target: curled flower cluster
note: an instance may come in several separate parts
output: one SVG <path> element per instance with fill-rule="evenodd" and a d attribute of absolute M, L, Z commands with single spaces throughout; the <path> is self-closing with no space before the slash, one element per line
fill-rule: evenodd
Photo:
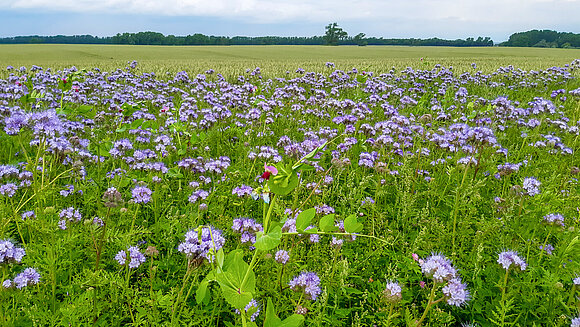
<path fill-rule="evenodd" d="M 25 254 L 25 250 L 22 248 L 16 247 L 11 241 L 7 240 L 0 240 L 0 263 L 14 263 L 12 262 L 20 263 Z"/>
<path fill-rule="evenodd" d="M 253 188 L 249 186 L 245 185 L 240 185 L 242 186 L 236 187 L 232 190 L 232 194 L 235 195 L 236 195 L 241 198 L 242 197 L 251 195 L 253 191 Z"/>
<path fill-rule="evenodd" d="M 222 248 L 225 242 L 225 238 L 222 236 L 222 232 L 212 227 L 203 227 L 201 230 L 201 238 L 198 234 L 198 230 L 190 230 L 185 235 L 185 241 L 178 246 L 178 251 L 184 253 L 190 260 L 197 261 L 202 261 L 204 258 L 213 263 L 214 258 L 214 254 L 209 251 L 216 252 L 221 248 Z"/>
<path fill-rule="evenodd" d="M 77 208 L 76 210 L 74 207 L 70 207 L 60 211 L 59 216 L 61 219 L 58 224 L 59 228 L 63 230 L 65 230 L 67 226 L 66 225 L 67 221 L 73 222 L 77 222 L 81 221 L 82 217 L 82 216 Z"/>
<path fill-rule="evenodd" d="M 251 322 L 257 320 L 255 319 L 259 316 L 261 309 L 260 311 L 260 306 L 258 302 L 254 299 L 252 299 L 245 307 L 244 309 L 246 313 L 251 312 L 253 312 L 250 317 Z M 238 309 L 234 309 L 237 314 L 241 314 L 241 313 Z"/>
<path fill-rule="evenodd" d="M 290 257 L 288 252 L 284 250 L 278 250 L 275 254 L 275 256 L 274 257 L 277 262 L 282 264 L 284 265 L 289 261 Z"/>
<path fill-rule="evenodd" d="M 321 291 L 319 286 L 320 280 L 316 273 L 307 271 L 300 274 L 300 275 L 292 279 L 289 283 L 290 288 L 294 291 L 303 291 L 307 298 L 312 300 L 316 300 Z"/>
<path fill-rule="evenodd" d="M 517 252 L 513 251 L 505 251 L 500 253 L 497 262 L 502 265 L 504 269 L 508 270 L 511 265 L 518 266 L 522 272 L 527 268 L 527 263 L 519 256 Z"/>
<path fill-rule="evenodd" d="M 462 305 L 470 299 L 470 294 L 465 283 L 462 283 L 460 278 L 454 278 L 449 281 L 442 289 L 442 291 L 446 298 L 446 300 L 449 305 L 460 306 Z"/>
<path fill-rule="evenodd" d="M 545 215 L 543 221 L 549 225 L 556 225 L 564 227 L 564 217 L 562 214 L 556 213 L 550 213 L 552 214 Z"/>
<path fill-rule="evenodd" d="M 456 270 L 452 265 L 450 260 L 439 254 L 434 254 L 424 260 L 418 260 L 421 267 L 422 271 L 427 277 L 431 277 L 437 283 L 447 283 L 442 289 L 442 291 L 448 304 L 451 305 L 460 306 L 470 300 L 470 294 L 467 288 L 466 284 L 462 283 L 461 278 Z"/>
<path fill-rule="evenodd" d="M 524 179 L 523 183 L 523 187 L 526 192 L 526 194 L 530 196 L 534 196 L 540 194 L 540 190 L 539 188 L 541 184 L 536 178 L 532 177 L 529 177 Z"/>
<path fill-rule="evenodd" d="M 120 265 L 125 265 L 127 262 L 127 251 L 129 254 L 129 259 L 130 259 L 128 264 L 129 268 L 137 268 L 146 261 L 144 254 L 140 252 L 139 248 L 136 246 L 130 246 L 126 251 L 124 250 L 119 251 L 115 257 L 115 261 L 116 259 Z"/>
<path fill-rule="evenodd" d="M 237 218 L 233 220 L 232 226 L 232 230 L 237 233 L 241 233 L 241 243 L 249 243 L 254 244 L 256 241 L 256 233 L 259 231 L 263 231 L 262 225 L 258 223 L 253 219 L 249 218 Z"/>
<path fill-rule="evenodd" d="M 395 303 L 399 302 L 402 298 L 402 289 L 400 285 L 396 282 L 387 282 L 385 289 L 382 293 L 382 296 L 385 301 L 389 303 Z"/>
<path fill-rule="evenodd" d="M 40 274 L 33 268 L 26 268 L 25 270 L 17 275 L 16 276 L 13 281 L 9 279 L 3 281 L 2 286 L 5 288 L 17 287 L 15 288 L 21 289 L 27 286 L 30 286 L 38 284 L 40 280 Z"/>
<path fill-rule="evenodd" d="M 132 191 L 132 200 L 136 203 L 140 203 L 145 204 L 151 201 L 151 198 L 152 192 L 148 187 L 144 186 L 136 186 Z"/>

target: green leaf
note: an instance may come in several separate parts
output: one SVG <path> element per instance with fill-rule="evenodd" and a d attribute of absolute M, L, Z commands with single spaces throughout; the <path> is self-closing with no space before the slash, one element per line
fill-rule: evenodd
<path fill-rule="evenodd" d="M 304 320 L 304 316 L 302 315 L 294 314 L 290 316 L 283 321 L 276 315 L 276 309 L 273 304 L 271 298 L 268 298 L 266 310 L 266 316 L 264 322 L 264 327 L 297 327 L 301 326 Z"/>
<path fill-rule="evenodd" d="M 225 260 L 223 272 L 216 274 L 216 279 L 220 286 L 223 295 L 227 302 L 237 309 L 242 310 L 253 298 L 253 293 L 255 290 L 255 273 L 251 270 L 249 266 L 243 259 L 243 254 L 242 250 L 236 250 L 228 254 Z M 248 277 L 243 286 L 242 284 L 247 273 Z"/>
<path fill-rule="evenodd" d="M 339 230 L 339 229 L 335 224 L 334 214 L 330 214 L 321 218 L 319 225 L 320 229 L 324 232 L 334 232 Z"/>
<path fill-rule="evenodd" d="M 225 258 L 225 255 L 223 249 L 224 248 L 220 248 L 217 253 L 216 256 L 216 260 L 219 268 L 222 269 L 223 267 L 224 262 Z"/>
<path fill-rule="evenodd" d="M 257 249 L 264 251 L 268 251 L 277 247 L 280 243 L 282 235 L 281 227 L 282 226 L 278 225 L 273 227 L 269 233 L 265 234 L 262 232 L 256 232 L 256 241 L 254 245 Z"/>
<path fill-rule="evenodd" d="M 311 208 L 301 212 L 297 217 L 296 220 L 296 227 L 299 232 L 304 231 L 310 224 L 316 213 L 316 209 L 315 208 Z"/>
<path fill-rule="evenodd" d="M 196 300 L 197 304 L 206 303 L 208 303 L 209 299 L 209 294 L 208 289 L 209 281 L 205 279 L 199 284 L 199 285 L 196 291 Z"/>
<path fill-rule="evenodd" d="M 363 226 L 362 224 L 357 222 L 356 214 L 352 214 L 345 219 L 344 224 L 344 228 L 347 233 L 357 233 L 363 230 Z"/>
<path fill-rule="evenodd" d="M 297 187 L 299 183 L 299 179 L 296 171 L 293 170 L 291 166 L 285 167 L 281 165 L 276 167 L 279 173 L 268 181 L 268 186 L 271 192 L 278 195 L 287 195 Z"/>
<path fill-rule="evenodd" d="M 311 228 L 303 231 L 305 232 L 303 233 L 310 234 L 317 234 L 318 232 L 318 228 L 314 227 L 315 228 Z"/>

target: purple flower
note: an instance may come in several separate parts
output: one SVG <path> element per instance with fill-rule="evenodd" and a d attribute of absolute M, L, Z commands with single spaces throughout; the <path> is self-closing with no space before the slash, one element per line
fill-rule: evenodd
<path fill-rule="evenodd" d="M 237 197 L 242 197 L 250 195 L 253 191 L 253 188 L 249 186 L 245 185 L 240 185 L 242 186 L 236 187 L 232 190 L 232 194 L 235 195 L 239 196 Z"/>
<path fill-rule="evenodd" d="M 127 251 L 129 254 L 130 259 L 129 264 L 129 268 L 137 268 L 146 261 L 145 255 L 140 252 L 139 248 L 135 246 L 131 246 L 126 250 L 122 250 L 118 252 L 115 258 L 119 263 L 121 265 L 125 265 L 127 261 Z"/>
<path fill-rule="evenodd" d="M 446 258 L 442 255 L 437 254 L 433 254 L 425 259 L 423 262 L 420 262 L 420 266 L 424 275 L 433 278 L 435 282 L 442 283 L 448 281 L 457 277 L 457 272 L 455 268 L 451 265 L 451 261 Z"/>
<path fill-rule="evenodd" d="M 246 313 L 251 313 L 250 320 L 253 321 L 259 316 L 260 312 L 260 307 L 258 302 L 254 299 L 252 299 L 245 307 L 244 309 Z M 237 314 L 240 314 L 240 311 L 238 309 L 234 309 Z"/>
<path fill-rule="evenodd" d="M 148 187 L 144 186 L 136 186 L 132 191 L 132 200 L 136 203 L 141 203 L 145 204 L 151 201 L 151 197 L 152 192 Z"/>
<path fill-rule="evenodd" d="M 558 225 L 564 227 L 564 218 L 562 214 L 556 213 L 553 213 L 546 215 L 543 217 L 545 222 L 550 225 Z"/>
<path fill-rule="evenodd" d="M 541 184 L 536 178 L 532 177 L 529 177 L 524 179 L 523 183 L 523 187 L 527 194 L 527 195 L 532 196 L 539 194 L 540 194 L 540 190 L 539 187 Z"/>
<path fill-rule="evenodd" d="M 16 287 L 16 288 L 21 289 L 24 287 L 37 284 L 40 280 L 40 274 L 33 268 L 26 268 L 23 272 L 19 274 L 15 277 L 13 282 Z"/>
<path fill-rule="evenodd" d="M 546 244 L 545 246 L 541 245 L 538 247 L 542 250 L 545 250 L 548 255 L 552 255 L 552 250 L 553 252 L 554 248 L 551 244 Z"/>
<path fill-rule="evenodd" d="M 70 207 L 60 211 L 59 216 L 61 219 L 58 224 L 61 229 L 65 230 L 66 228 L 66 222 L 68 221 L 73 222 L 77 222 L 81 221 L 82 217 L 82 216 L 77 208 L 76 210 L 74 207 Z"/>
<path fill-rule="evenodd" d="M 448 304 L 451 305 L 460 306 L 466 303 L 470 298 L 470 294 L 467 289 L 466 284 L 462 283 L 459 278 L 454 278 L 449 281 L 447 285 L 442 288 L 442 291 L 446 298 Z"/>
<path fill-rule="evenodd" d="M 191 196 L 189 196 L 189 199 L 188 199 L 190 203 L 194 203 L 201 199 L 201 200 L 205 200 L 209 196 L 209 192 L 201 189 L 193 192 Z"/>
<path fill-rule="evenodd" d="M 389 303 L 395 303 L 399 302 L 402 298 L 402 289 L 400 285 L 396 282 L 392 282 L 388 281 L 386 285 L 385 289 L 382 293 L 383 298 Z"/>
<path fill-rule="evenodd" d="M 10 279 L 6 279 L 8 280 L 3 281 L 2 286 L 4 288 L 11 288 L 13 285 L 12 281 Z"/>
<path fill-rule="evenodd" d="M 185 241 L 178 246 L 178 251 L 184 253 L 191 260 L 200 260 L 206 259 L 212 263 L 214 259 L 214 253 L 224 246 L 225 240 L 220 230 L 215 229 L 212 227 L 205 227 L 201 228 L 201 237 L 199 237 L 198 232 L 200 228 L 188 231 L 185 235 Z"/>
<path fill-rule="evenodd" d="M 256 242 L 256 238 L 255 234 L 259 231 L 263 231 L 262 225 L 258 223 L 253 219 L 249 218 L 235 218 L 232 223 L 232 230 L 237 233 L 241 233 L 241 243 L 249 243 L 253 244 Z"/>
<path fill-rule="evenodd" d="M 576 317 L 571 319 L 571 323 L 570 327 L 580 327 L 580 317 Z"/>
<path fill-rule="evenodd" d="M 526 262 L 519 256 L 517 252 L 513 251 L 505 251 L 500 253 L 497 262 L 501 264 L 502 265 L 504 269 L 508 270 L 511 265 L 519 266 L 521 271 L 525 270 L 527 266 Z"/>
<path fill-rule="evenodd" d="M 9 197 L 13 197 L 16 192 L 18 188 L 18 187 L 16 184 L 12 183 L 6 183 L 8 184 L 0 185 L 0 194 Z"/>
<path fill-rule="evenodd" d="M 32 219 L 36 218 L 35 212 L 33 211 L 25 211 L 27 212 L 23 212 L 21 215 L 22 220 Z"/>
<path fill-rule="evenodd" d="M 292 279 L 289 283 L 290 288 L 294 291 L 302 291 L 305 293 L 306 297 L 310 299 L 315 301 L 318 296 L 321 292 L 319 285 L 320 284 L 320 280 L 316 273 L 312 272 L 306 272 L 301 273 L 300 275 Z"/>
<path fill-rule="evenodd" d="M 574 286 L 575 285 L 577 286 L 580 285 L 580 276 L 579 276 L 573 279 Z"/>
<path fill-rule="evenodd" d="M 284 250 L 278 250 L 275 254 L 275 260 L 279 263 L 283 264 L 284 265 L 288 262 L 290 257 L 288 252 Z"/>
<path fill-rule="evenodd" d="M 25 254 L 25 250 L 22 248 L 16 247 L 11 241 L 7 240 L 0 240 L 0 263 L 8 263 L 15 262 L 20 263 L 22 259 Z"/>

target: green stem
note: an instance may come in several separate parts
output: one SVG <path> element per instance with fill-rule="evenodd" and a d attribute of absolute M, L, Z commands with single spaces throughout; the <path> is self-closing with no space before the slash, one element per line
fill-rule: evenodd
<path fill-rule="evenodd" d="M 111 208 L 109 207 L 107 211 L 107 214 L 105 219 L 103 222 L 103 228 L 99 242 L 97 250 L 96 259 L 95 271 L 99 270 L 99 266 L 100 258 L 102 253 L 102 249 L 104 242 L 106 231 L 108 218 L 110 213 Z"/>
<path fill-rule="evenodd" d="M 187 270 L 183 280 L 182 285 L 179 292 L 175 303 L 174 304 L 172 311 L 171 321 L 171 325 L 175 325 L 175 317 L 178 310 L 177 310 L 180 304 L 180 302 L 181 296 L 190 276 L 191 276 L 192 271 L 190 263 L 188 259 L 187 266 Z"/>
<path fill-rule="evenodd" d="M 454 208 L 453 220 L 452 241 L 452 253 L 455 253 L 456 236 L 456 232 L 457 216 L 459 208 L 459 204 L 460 190 L 464 188 L 463 187 L 467 174 L 469 164 L 465 165 L 465 169 L 460 187 L 456 190 L 456 194 Z"/>
<path fill-rule="evenodd" d="M 420 319 L 416 324 L 415 327 L 420 327 L 422 323 L 425 319 L 427 316 L 427 314 L 435 302 L 433 301 L 434 299 L 437 283 L 433 282 L 433 286 L 432 287 L 427 305 L 427 306 L 424 311 L 423 314 Z M 440 300 L 436 301 L 439 302 Z"/>
<path fill-rule="evenodd" d="M 502 287 L 502 293 L 501 300 L 500 304 L 502 308 L 501 325 L 502 326 L 504 326 L 505 317 L 507 312 L 506 313 L 505 306 L 505 301 L 508 277 L 509 275 L 509 267 L 507 268 Z"/>

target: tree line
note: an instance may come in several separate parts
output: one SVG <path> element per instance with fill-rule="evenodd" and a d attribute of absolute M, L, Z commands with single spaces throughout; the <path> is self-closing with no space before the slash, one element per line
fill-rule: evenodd
<path fill-rule="evenodd" d="M 482 37 L 451 40 L 436 38 L 421 39 L 415 38 L 387 38 L 367 37 L 363 32 L 351 37 L 336 22 L 325 26 L 326 32 L 323 36 L 300 37 L 266 36 L 251 37 L 245 36 L 210 36 L 198 33 L 185 36 L 166 35 L 156 32 L 119 33 L 114 36 L 106 37 L 99 37 L 90 35 L 22 36 L 0 38 L 0 44 L 114 44 L 137 45 L 173 45 L 184 46 L 221 45 L 225 46 L 230 45 L 356 45 L 360 46 L 371 45 L 428 46 L 476 47 L 493 46 L 495 42 L 489 37 Z M 580 48 L 580 34 L 558 32 L 547 30 L 533 30 L 531 31 L 512 34 L 507 42 L 498 45 L 503 46 L 528 47 L 542 47 Z"/>
<path fill-rule="evenodd" d="M 502 46 L 525 47 L 538 47 L 561 48 L 580 48 L 580 34 L 565 32 L 559 32 L 551 30 L 530 30 L 532 31 L 521 32 L 512 34 L 507 42 L 499 44 Z"/>

